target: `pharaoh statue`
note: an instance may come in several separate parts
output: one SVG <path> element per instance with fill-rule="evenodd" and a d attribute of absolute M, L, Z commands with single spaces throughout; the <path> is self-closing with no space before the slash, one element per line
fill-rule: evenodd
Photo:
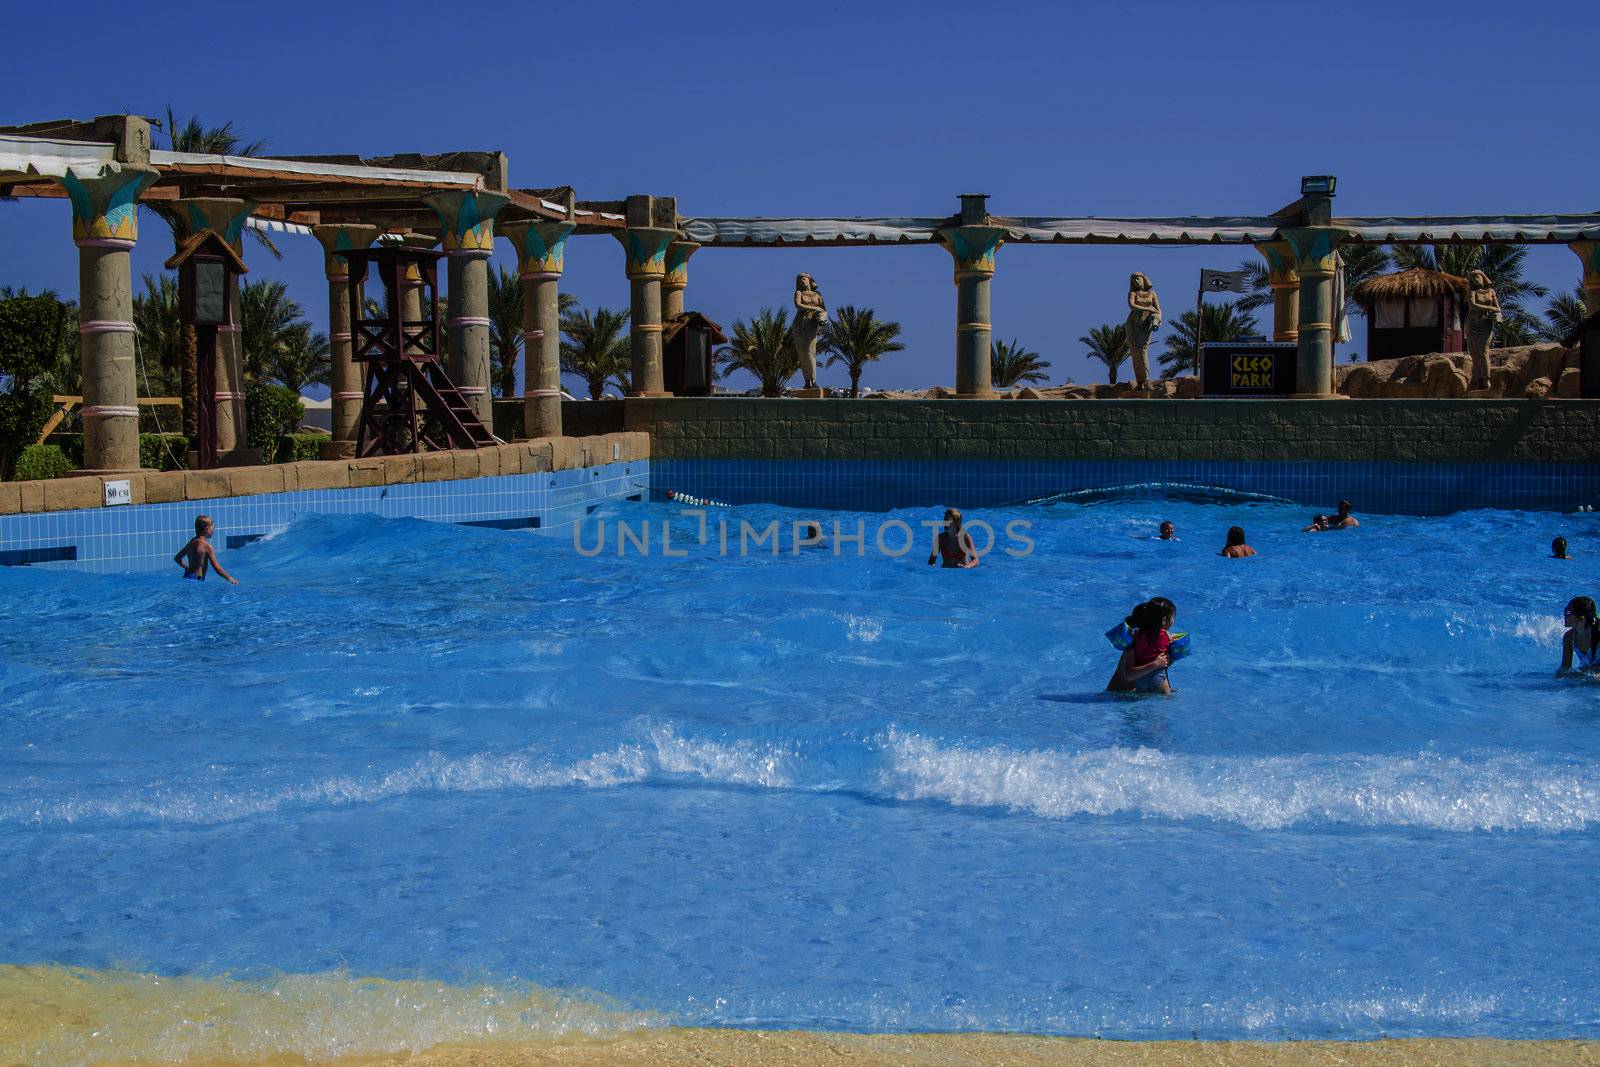
<path fill-rule="evenodd" d="M 1502 320 L 1501 309 L 1491 279 L 1481 270 L 1472 270 L 1468 276 L 1469 290 L 1465 334 L 1465 340 L 1471 363 L 1471 390 L 1489 389 L 1489 361 L 1488 352 L 1495 325 Z"/>
<path fill-rule="evenodd" d="M 794 298 L 795 316 L 792 334 L 794 350 L 798 358 L 804 379 L 804 389 L 816 389 L 816 353 L 820 328 L 829 320 L 823 298 L 810 274 L 800 273 L 796 278 Z"/>
<path fill-rule="evenodd" d="M 1147 277 L 1139 271 L 1130 276 L 1128 299 L 1129 312 L 1125 324 L 1128 348 L 1133 362 L 1135 381 L 1138 388 L 1147 388 L 1149 384 L 1149 364 L 1148 351 L 1152 335 L 1161 323 L 1161 309 L 1157 295 Z"/>

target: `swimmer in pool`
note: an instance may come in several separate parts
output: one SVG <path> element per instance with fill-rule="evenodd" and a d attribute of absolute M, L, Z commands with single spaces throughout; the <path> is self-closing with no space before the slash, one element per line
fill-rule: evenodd
<path fill-rule="evenodd" d="M 1564 623 L 1567 628 L 1562 641 L 1562 659 L 1557 676 L 1571 673 L 1594 674 L 1600 671 L 1600 623 L 1596 617 L 1596 603 L 1591 597 L 1579 596 L 1572 599 L 1564 610 Z"/>
<path fill-rule="evenodd" d="M 979 565 L 979 558 L 970 534 L 962 529 L 962 514 L 958 509 L 948 508 L 944 515 L 944 527 L 937 536 L 934 548 L 927 562 L 930 566 L 940 559 L 944 568 L 970 569 Z"/>
<path fill-rule="evenodd" d="M 1351 513 L 1353 507 L 1349 500 L 1341 500 L 1338 505 L 1337 514 L 1330 520 L 1329 529 L 1353 528 L 1361 526 Z"/>
<path fill-rule="evenodd" d="M 204 581 L 208 567 L 214 570 L 218 575 L 233 585 L 238 585 L 238 581 L 224 570 L 209 539 L 214 534 L 214 522 L 209 516 L 201 515 L 195 519 L 195 536 L 173 557 L 175 562 L 184 568 L 184 579 Z"/>
<path fill-rule="evenodd" d="M 1176 541 L 1174 524 L 1170 521 L 1164 521 L 1159 525 L 1158 539 Z"/>
<path fill-rule="evenodd" d="M 1566 537 L 1558 536 L 1553 539 L 1551 549 L 1553 558 L 1567 560 L 1572 559 L 1568 554 L 1568 543 Z"/>
<path fill-rule="evenodd" d="M 1318 514 L 1314 518 L 1311 524 L 1304 528 L 1301 532 L 1325 532 L 1331 528 L 1328 517 L 1324 514 Z"/>
<path fill-rule="evenodd" d="M 1246 543 L 1245 534 L 1241 526 L 1233 526 L 1228 529 L 1226 544 L 1220 555 L 1227 558 L 1243 558 L 1255 555 L 1257 551 Z"/>
<path fill-rule="evenodd" d="M 1106 687 L 1108 691 L 1170 694 L 1172 690 L 1167 674 L 1171 659 L 1168 654 L 1172 641 L 1169 631 L 1175 621 L 1176 609 L 1172 602 L 1163 597 L 1156 597 L 1135 607 L 1125 621 L 1134 638 L 1123 651 L 1114 674 Z"/>

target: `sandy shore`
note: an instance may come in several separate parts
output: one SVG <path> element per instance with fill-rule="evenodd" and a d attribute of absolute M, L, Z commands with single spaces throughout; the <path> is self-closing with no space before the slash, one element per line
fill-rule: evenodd
<path fill-rule="evenodd" d="M 567 1039 L 534 1045 L 440 1048 L 416 1055 L 355 1057 L 330 1061 L 338 1067 L 531 1067 L 535 1065 L 613 1065 L 721 1067 L 839 1067 L 846 1064 L 879 1064 L 903 1067 L 1033 1067 L 1047 1065 L 1108 1065 L 1114 1067 L 1300 1067 L 1304 1065 L 1447 1067 L 1458 1065 L 1600 1065 L 1600 1041 L 1501 1041 L 1481 1039 L 1423 1039 L 1364 1042 L 1128 1042 L 1001 1035 L 869 1035 L 782 1031 L 670 1029 L 634 1033 L 608 1039 Z M 293 1057 L 251 1061 L 248 1067 L 301 1067 L 309 1061 Z M 184 1067 L 243 1067 L 239 1060 L 191 1062 Z"/>

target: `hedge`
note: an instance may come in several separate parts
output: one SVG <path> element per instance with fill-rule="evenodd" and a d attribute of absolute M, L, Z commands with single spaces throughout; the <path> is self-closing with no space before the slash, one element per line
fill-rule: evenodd
<path fill-rule="evenodd" d="M 277 453 L 279 438 L 287 432 L 291 434 L 304 418 L 305 410 L 301 398 L 292 390 L 275 384 L 256 382 L 246 382 L 245 399 L 248 447 L 260 450 L 264 460 L 270 461 Z"/>
<path fill-rule="evenodd" d="M 76 469 L 60 446 L 52 444 L 35 444 L 24 446 L 19 454 L 14 477 L 17 481 L 59 478 Z"/>
<path fill-rule="evenodd" d="M 278 440 L 275 462 L 287 463 L 305 460 L 315 460 L 320 458 L 320 445 L 331 440 L 329 436 L 322 434 L 300 433 L 282 435 Z"/>
<path fill-rule="evenodd" d="M 185 469 L 190 443 L 187 437 L 178 433 L 141 434 L 139 438 L 140 450 L 140 464 L 142 468 L 165 471 Z"/>

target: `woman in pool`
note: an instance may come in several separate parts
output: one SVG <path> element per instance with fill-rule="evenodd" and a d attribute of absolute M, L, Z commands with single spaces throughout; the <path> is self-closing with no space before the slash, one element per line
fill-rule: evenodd
<path fill-rule="evenodd" d="M 1228 558 L 1242 558 L 1255 555 L 1256 551 L 1246 543 L 1245 534 L 1241 526 L 1233 526 L 1228 529 L 1226 545 L 1219 555 Z"/>
<path fill-rule="evenodd" d="M 1600 623 L 1597 619 L 1596 603 L 1591 597 L 1579 596 L 1572 599 L 1564 610 L 1564 623 L 1567 627 L 1562 644 L 1563 654 L 1557 676 L 1569 673 L 1595 674 L 1600 671 Z"/>
<path fill-rule="evenodd" d="M 1176 607 L 1171 601 L 1162 597 L 1157 597 L 1136 606 L 1124 621 L 1133 638 L 1123 651 L 1114 674 L 1106 687 L 1108 691 L 1170 694 L 1172 690 L 1167 674 L 1172 640 L 1169 630 L 1175 621 Z"/>

